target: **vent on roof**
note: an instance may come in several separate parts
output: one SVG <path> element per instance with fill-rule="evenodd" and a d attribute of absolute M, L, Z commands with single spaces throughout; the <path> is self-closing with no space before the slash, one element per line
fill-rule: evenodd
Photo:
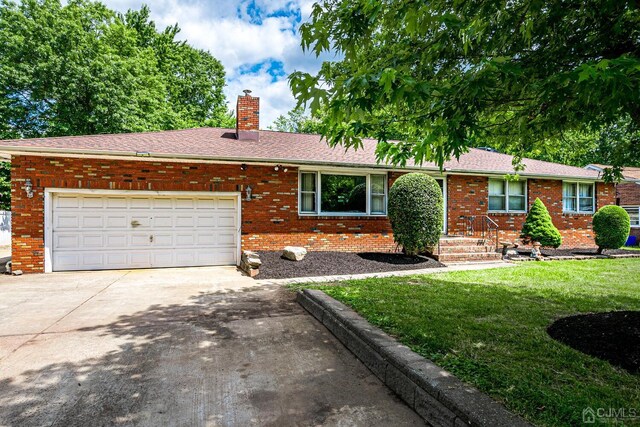
<path fill-rule="evenodd" d="M 491 147 L 476 147 L 480 150 L 486 151 L 490 152 L 499 153 L 499 151 Z"/>

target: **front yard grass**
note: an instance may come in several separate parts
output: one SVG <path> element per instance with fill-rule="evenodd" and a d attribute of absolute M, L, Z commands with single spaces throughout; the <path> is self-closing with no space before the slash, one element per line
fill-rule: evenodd
<path fill-rule="evenodd" d="M 502 402 L 510 409 L 536 424 L 552 426 L 582 424 L 582 411 L 586 408 L 633 408 L 640 413 L 640 373 L 632 374 L 607 362 L 584 354 L 550 338 L 545 329 L 556 319 L 573 314 L 619 310 L 640 310 L 640 259 L 618 259 L 611 260 L 563 261 L 525 264 L 514 268 L 456 272 L 433 275 L 373 279 L 345 282 L 337 286 L 316 286 L 328 294 L 352 307 L 371 322 L 394 336 L 417 352 Z"/>

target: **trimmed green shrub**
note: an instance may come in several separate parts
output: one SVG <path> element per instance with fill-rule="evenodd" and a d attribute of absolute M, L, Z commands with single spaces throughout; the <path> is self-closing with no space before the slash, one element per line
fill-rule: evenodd
<path fill-rule="evenodd" d="M 562 243 L 562 237 L 558 230 L 554 225 L 551 217 L 544 203 L 537 197 L 530 209 L 522 229 L 520 237 L 525 244 L 532 243 L 537 241 L 544 247 L 549 247 L 558 248 Z"/>
<path fill-rule="evenodd" d="M 609 205 L 601 208 L 593 215 L 593 228 L 595 235 L 595 242 L 598 247 L 598 253 L 602 253 L 604 249 L 618 249 L 624 245 L 630 233 L 630 218 L 627 212 L 619 206 Z"/>
<path fill-rule="evenodd" d="M 407 254 L 414 255 L 437 245 L 442 232 L 444 217 L 444 205 L 442 192 L 436 180 L 428 175 L 417 173 L 409 173 L 398 178 L 389 190 L 388 213 L 394 235 L 395 241 L 402 246 Z"/>

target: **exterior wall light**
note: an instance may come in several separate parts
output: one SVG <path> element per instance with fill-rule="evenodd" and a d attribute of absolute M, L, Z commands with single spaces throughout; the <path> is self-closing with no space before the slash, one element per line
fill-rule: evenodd
<path fill-rule="evenodd" d="M 244 163 L 240 165 L 240 167 L 242 171 L 246 171 L 248 167 L 246 163 L 245 165 Z"/>
<path fill-rule="evenodd" d="M 274 169 L 276 172 L 280 170 L 281 169 L 283 169 L 283 173 L 284 171 L 285 173 L 289 170 L 287 168 L 282 165 L 276 165 L 274 168 Z"/>
<path fill-rule="evenodd" d="M 246 196 L 245 200 L 247 201 L 251 201 L 252 199 L 252 190 L 251 186 L 247 186 L 246 191 L 245 189 Z"/>
<path fill-rule="evenodd" d="M 24 189 L 28 198 L 33 198 L 34 193 L 33 192 L 33 185 L 31 179 L 27 178 L 25 181 Z"/>

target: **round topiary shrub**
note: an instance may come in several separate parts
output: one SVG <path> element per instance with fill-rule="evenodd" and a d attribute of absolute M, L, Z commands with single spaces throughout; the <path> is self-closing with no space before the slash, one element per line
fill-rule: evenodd
<path fill-rule="evenodd" d="M 526 244 L 538 242 L 544 247 L 549 247 L 558 248 L 562 243 L 562 237 L 560 233 L 553 223 L 550 215 L 544 203 L 537 197 L 530 209 L 520 235 L 521 240 Z"/>
<path fill-rule="evenodd" d="M 595 242 L 598 247 L 598 253 L 602 253 L 604 249 L 618 249 L 624 245 L 630 233 L 630 218 L 627 212 L 619 206 L 609 205 L 601 208 L 593 215 L 593 228 L 595 235 Z"/>
<path fill-rule="evenodd" d="M 398 178 L 389 190 L 388 213 L 394 235 L 395 241 L 402 246 L 408 255 L 415 255 L 437 244 L 441 235 L 444 220 L 443 211 L 444 202 L 442 192 L 436 180 L 427 175 L 419 173 L 409 173 Z"/>

